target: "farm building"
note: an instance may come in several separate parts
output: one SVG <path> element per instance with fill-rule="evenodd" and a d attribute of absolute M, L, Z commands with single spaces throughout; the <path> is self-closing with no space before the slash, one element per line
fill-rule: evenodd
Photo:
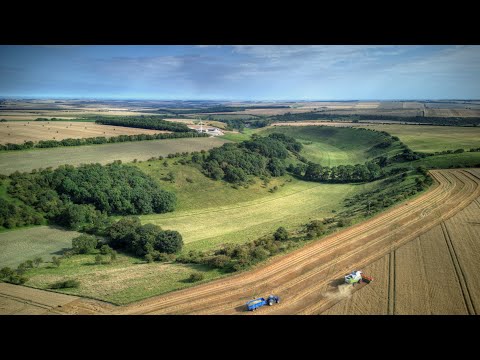
<path fill-rule="evenodd" d="M 223 130 L 222 132 L 219 128 L 213 127 L 205 127 L 197 125 L 189 125 L 188 127 L 195 130 L 200 133 L 204 133 L 208 134 L 212 136 L 219 136 L 224 135 Z"/>

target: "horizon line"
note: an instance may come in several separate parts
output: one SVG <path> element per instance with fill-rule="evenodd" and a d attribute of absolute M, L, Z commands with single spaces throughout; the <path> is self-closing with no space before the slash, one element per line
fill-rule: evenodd
<path fill-rule="evenodd" d="M 379 99 L 372 98 L 358 99 L 309 99 L 231 99 L 216 99 L 184 98 L 173 99 L 151 98 L 135 98 L 121 97 L 117 98 L 113 97 L 97 97 L 79 96 L 65 97 L 59 96 L 55 97 L 45 96 L 32 96 L 0 95 L 0 99 L 17 99 L 28 100 L 32 99 L 47 100 L 102 100 L 122 100 L 143 101 L 147 100 L 152 101 L 202 101 L 243 102 L 320 102 L 332 102 L 339 101 L 343 102 L 354 101 L 420 101 L 458 101 L 462 100 L 471 101 L 480 101 L 480 98 L 401 98 Z"/>

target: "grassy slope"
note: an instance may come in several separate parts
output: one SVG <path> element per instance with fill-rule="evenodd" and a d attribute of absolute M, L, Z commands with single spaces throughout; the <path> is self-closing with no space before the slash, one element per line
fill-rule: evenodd
<path fill-rule="evenodd" d="M 283 133 L 295 138 L 305 145 L 301 153 L 304 156 L 309 160 L 327 166 L 333 166 L 363 163 L 368 160 L 381 154 L 381 151 L 369 150 L 376 144 L 380 142 L 382 135 L 368 131 L 359 131 L 355 129 L 323 126 L 287 127 L 272 127 L 259 131 L 259 135 L 266 135 L 275 132 Z M 395 146 L 388 150 L 390 150 L 392 156 L 398 150 Z"/>
<path fill-rule="evenodd" d="M 251 135 L 255 133 L 259 132 L 259 129 L 250 129 L 246 128 L 240 133 L 227 133 L 219 138 L 235 142 L 239 142 L 250 139 Z"/>
<path fill-rule="evenodd" d="M 63 259 L 59 268 L 55 268 L 50 264 L 44 264 L 40 267 L 27 272 L 29 279 L 25 285 L 45 289 L 53 283 L 69 279 L 79 279 L 80 287 L 76 289 L 57 290 L 64 293 L 95 298 L 120 305 L 139 300 L 166 292 L 186 287 L 190 285 L 186 280 L 193 271 L 201 271 L 205 277 L 204 282 L 221 275 L 218 270 L 208 269 L 200 265 L 173 264 L 163 263 L 147 263 L 134 257 L 119 254 L 116 261 L 110 264 L 95 264 L 95 255 L 77 255 L 67 259 Z"/>
<path fill-rule="evenodd" d="M 80 234 L 74 231 L 68 231 L 56 228 L 45 226 L 36 226 L 29 228 L 25 228 L 17 230 L 5 231 L 0 233 L 0 267 L 7 266 L 15 267 L 20 263 L 26 260 L 33 260 L 34 257 L 38 256 L 42 257 L 45 261 L 50 260 L 52 256 L 57 255 L 62 249 L 71 248 L 71 240 Z"/>
<path fill-rule="evenodd" d="M 341 201 L 345 197 L 362 190 L 370 185 L 354 185 L 346 184 L 330 185 L 301 181 L 289 176 L 274 178 L 265 188 L 259 180 L 248 188 L 233 189 L 228 183 L 208 179 L 199 170 L 187 165 L 173 165 L 174 160 L 169 159 L 169 167 L 164 167 L 161 161 L 153 161 L 135 165 L 158 180 L 163 187 L 174 191 L 178 198 L 178 206 L 174 213 L 146 215 L 141 216 L 142 222 L 158 224 L 163 228 L 178 230 L 182 235 L 186 244 L 185 251 L 192 249 L 204 249 L 227 242 L 240 243 L 255 239 L 264 234 L 270 233 L 280 226 L 293 227 L 306 223 L 311 218 L 319 218 L 332 215 L 332 209 L 337 211 L 342 208 Z M 176 180 L 174 184 L 162 179 L 170 171 L 176 174 Z M 268 190 L 278 185 L 278 190 L 272 194 Z M 192 179 L 193 183 L 186 182 L 186 177 Z"/>
<path fill-rule="evenodd" d="M 37 149 L 21 151 L 13 151 L 0 153 L 0 173 L 7 175 L 16 171 L 30 171 L 41 167 L 45 168 L 49 166 L 56 167 L 62 164 L 78 165 L 82 163 L 93 163 L 98 162 L 104 164 L 112 162 L 115 160 L 132 161 L 135 159 L 144 160 L 154 156 L 167 155 L 170 153 L 200 150 L 207 150 L 214 147 L 220 146 L 226 141 L 218 138 L 184 138 L 180 139 L 173 139 L 131 142 L 97 145 L 92 145 L 43 149 Z"/>
<path fill-rule="evenodd" d="M 439 126 L 402 125 L 401 125 L 392 124 L 394 125 L 378 125 L 365 127 L 388 132 L 392 135 L 397 136 L 414 151 L 423 152 L 438 152 L 446 150 L 455 150 L 460 148 L 467 149 L 480 147 L 480 127 L 461 127 Z"/>

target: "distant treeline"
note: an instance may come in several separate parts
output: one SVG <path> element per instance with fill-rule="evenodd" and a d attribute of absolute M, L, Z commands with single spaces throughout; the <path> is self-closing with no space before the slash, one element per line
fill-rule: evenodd
<path fill-rule="evenodd" d="M 188 126 L 182 123 L 165 121 L 159 116 L 145 116 L 131 117 L 133 116 L 125 117 L 93 117 L 96 123 L 106 125 L 112 125 L 128 127 L 140 128 L 158 130 L 163 130 L 175 132 L 195 132 L 195 130 L 188 128 Z"/>
<path fill-rule="evenodd" d="M 237 130 L 242 131 L 245 127 L 252 128 L 260 128 L 269 126 L 273 122 L 270 120 L 254 120 L 234 119 L 230 119 L 226 120 L 220 119 L 216 121 L 224 122 L 227 126 L 227 130 L 239 129 Z"/>
<path fill-rule="evenodd" d="M 476 126 L 480 125 L 480 117 L 434 117 L 412 116 L 381 115 L 379 114 L 374 115 L 360 114 L 336 114 L 320 112 L 309 112 L 305 113 L 287 113 L 280 115 L 270 116 L 269 119 L 275 122 L 290 121 L 316 120 L 320 119 L 344 121 L 379 120 L 417 123 L 447 126 Z"/>
<path fill-rule="evenodd" d="M 197 109 L 190 109 L 180 110 L 182 109 L 175 110 L 163 108 L 157 110 L 158 112 L 162 112 L 174 114 L 184 114 L 207 113 L 217 113 L 232 112 L 243 111 L 251 109 L 272 109 L 291 108 L 288 106 L 278 105 L 274 105 L 270 106 L 244 106 L 240 107 L 222 106 L 217 106 L 205 108 Z"/>
<path fill-rule="evenodd" d="M 61 140 L 42 140 L 36 143 L 29 141 L 22 144 L 16 144 L 8 143 L 4 145 L 0 144 L 0 151 L 13 150 L 22 150 L 34 148 L 48 148 L 68 146 L 75 146 L 112 143 L 135 141 L 167 139 L 184 138 L 201 137 L 207 137 L 210 135 L 203 133 L 202 134 L 195 132 L 180 132 L 176 133 L 143 134 L 133 135 L 121 135 L 109 138 L 103 137 L 98 137 L 75 139 L 70 138 Z"/>

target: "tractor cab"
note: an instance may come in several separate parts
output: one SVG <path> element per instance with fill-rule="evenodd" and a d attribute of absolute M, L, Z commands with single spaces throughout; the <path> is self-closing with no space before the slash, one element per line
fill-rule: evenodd
<path fill-rule="evenodd" d="M 345 276 L 345 283 L 354 285 L 354 284 L 362 281 L 362 272 L 360 271 L 353 271 L 353 272 Z"/>
<path fill-rule="evenodd" d="M 365 275 L 362 271 L 353 271 L 353 272 L 345 276 L 345 283 L 348 284 L 352 284 L 353 286 L 357 283 L 363 283 L 363 282 L 368 284 L 373 281 L 373 278 Z"/>
<path fill-rule="evenodd" d="M 267 300 L 268 305 L 271 306 L 275 303 L 279 304 L 280 298 L 278 296 L 270 295 Z"/>

